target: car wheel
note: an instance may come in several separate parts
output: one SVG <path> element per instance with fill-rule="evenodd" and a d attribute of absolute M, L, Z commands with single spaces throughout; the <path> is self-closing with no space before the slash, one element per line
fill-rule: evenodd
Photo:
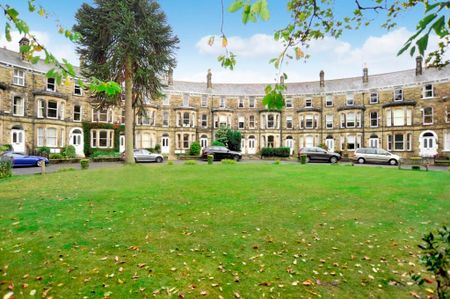
<path fill-rule="evenodd" d="M 161 157 L 157 157 L 156 160 L 157 163 L 162 163 L 163 162 L 163 158 Z"/>
<path fill-rule="evenodd" d="M 336 158 L 338 157 L 332 156 L 329 161 L 331 161 L 329 162 L 333 164 L 337 163 L 338 159 Z"/>
<path fill-rule="evenodd" d="M 236 161 L 239 161 L 240 159 L 241 158 L 237 155 L 236 155 L 232 158 Z"/>
<path fill-rule="evenodd" d="M 389 159 L 389 164 L 395 166 L 393 165 L 397 165 L 397 161 L 395 159 L 391 159 L 390 161 Z"/>
<path fill-rule="evenodd" d="M 356 161 L 360 164 L 364 164 L 365 163 L 365 159 L 361 158 L 360 158 Z"/>

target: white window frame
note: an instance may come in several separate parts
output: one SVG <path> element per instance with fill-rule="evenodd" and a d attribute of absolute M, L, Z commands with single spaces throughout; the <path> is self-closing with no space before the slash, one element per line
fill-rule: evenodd
<path fill-rule="evenodd" d="M 392 119 L 393 123 L 393 126 L 397 127 L 400 126 L 404 126 L 406 125 L 405 118 L 406 112 L 405 114 L 405 109 L 393 109 Z M 400 114 L 401 112 L 401 116 Z"/>
<path fill-rule="evenodd" d="M 81 122 L 82 120 L 82 106 L 80 105 L 74 105 L 73 108 L 73 121 L 76 122 Z M 79 112 L 76 112 L 75 109 L 77 107 L 79 107 Z M 79 115 L 79 119 L 76 119 L 75 115 Z"/>
<path fill-rule="evenodd" d="M 13 116 L 24 116 L 25 114 L 25 100 L 23 97 L 19 96 L 14 96 L 13 99 Z M 19 106 L 16 102 L 16 99 L 20 99 L 21 103 Z"/>
<path fill-rule="evenodd" d="M 238 100 L 238 108 L 245 108 L 245 104 L 244 97 L 242 96 L 240 96 Z"/>
<path fill-rule="evenodd" d="M 45 133 L 45 142 L 47 147 L 51 147 L 53 148 L 58 146 L 58 130 L 55 128 L 46 128 Z M 50 136 L 49 132 L 54 132 L 55 134 L 51 136 Z M 54 143 L 50 143 L 50 141 L 54 141 Z"/>
<path fill-rule="evenodd" d="M 426 99 L 433 98 L 434 96 L 434 91 L 433 84 L 429 83 L 423 86 L 423 98 Z"/>
<path fill-rule="evenodd" d="M 326 101 L 325 106 L 328 107 L 333 107 L 333 96 L 331 95 L 326 95 Z"/>
<path fill-rule="evenodd" d="M 314 115 L 310 114 L 306 114 L 308 115 L 305 115 L 305 129 L 313 129 L 315 127 L 314 124 L 315 119 Z M 311 121 L 311 126 L 308 126 L 308 121 Z"/>
<path fill-rule="evenodd" d="M 58 101 L 50 100 L 48 101 L 47 102 L 47 109 L 46 114 L 47 118 L 52 119 L 58 119 L 59 117 L 59 103 Z M 56 108 L 50 108 L 50 103 L 56 103 Z M 56 116 L 50 116 L 50 109 L 52 112 L 56 111 Z"/>
<path fill-rule="evenodd" d="M 393 135 L 393 151 L 405 151 L 405 135 L 402 133 L 398 133 Z M 396 138 L 398 136 L 402 136 L 401 141 L 397 141 Z M 397 145 L 401 145 L 401 148 L 398 148 Z"/>
<path fill-rule="evenodd" d="M 44 146 L 45 144 L 45 137 L 44 128 L 37 128 L 37 146 L 40 147 Z"/>
<path fill-rule="evenodd" d="M 371 92 L 370 95 L 370 104 L 377 104 L 379 101 L 379 96 L 377 92 Z"/>
<path fill-rule="evenodd" d="M 112 110 L 109 108 L 100 108 L 97 110 L 96 111 L 93 107 L 92 112 L 92 118 L 93 122 L 106 123 L 111 123 L 113 122 L 112 115 Z M 101 115 L 104 115 L 105 113 L 101 113 L 104 111 L 106 111 L 106 120 L 101 120 Z"/>
<path fill-rule="evenodd" d="M 76 96 L 81 96 L 83 95 L 83 91 L 80 85 L 76 83 L 74 85 L 74 90 L 73 94 Z M 77 90 L 79 91 L 77 94 Z"/>
<path fill-rule="evenodd" d="M 293 129 L 293 117 L 291 116 L 286 116 L 286 129 Z"/>
<path fill-rule="evenodd" d="M 255 119 L 256 119 L 254 115 L 250 115 L 249 118 L 249 128 L 254 129 L 256 127 L 256 123 Z"/>
<path fill-rule="evenodd" d="M 346 106 L 354 106 L 355 103 L 354 98 L 354 94 L 352 93 L 347 93 L 346 98 Z"/>
<path fill-rule="evenodd" d="M 325 117 L 325 123 L 326 125 L 325 124 L 326 129 L 333 129 L 333 114 L 327 114 Z"/>
<path fill-rule="evenodd" d="M 44 118 L 45 112 L 45 100 L 43 99 L 38 99 L 37 102 L 37 118 Z"/>
<path fill-rule="evenodd" d="M 169 118 L 170 116 L 168 111 L 163 111 L 162 120 L 162 126 L 165 127 L 169 127 Z"/>
<path fill-rule="evenodd" d="M 21 86 L 25 86 L 25 72 L 24 70 L 15 68 L 13 71 L 13 84 L 16 85 Z"/>
<path fill-rule="evenodd" d="M 394 102 L 399 102 L 403 101 L 403 89 L 401 88 L 397 88 L 395 89 L 394 90 Z"/>
<path fill-rule="evenodd" d="M 238 129 L 244 129 L 245 127 L 245 117 L 243 116 L 239 116 L 238 119 Z"/>
<path fill-rule="evenodd" d="M 220 108 L 226 108 L 226 98 L 223 96 L 220 97 L 220 102 L 219 104 Z"/>
<path fill-rule="evenodd" d="M 433 107 L 425 107 L 423 110 L 423 125 L 432 125 L 434 121 L 433 113 L 434 111 Z M 425 114 L 426 110 L 427 109 L 431 109 L 431 114 Z M 427 122 L 425 121 L 426 117 L 430 117 L 431 118 L 431 122 Z"/>
<path fill-rule="evenodd" d="M 208 99 L 207 95 L 202 95 L 201 98 L 201 106 L 203 107 L 207 107 L 208 105 Z"/>
<path fill-rule="evenodd" d="M 353 128 L 357 127 L 356 120 L 356 113 L 354 112 L 348 112 L 350 113 L 346 113 L 345 120 L 345 127 L 348 128 Z M 351 120 L 350 115 L 353 117 L 353 125 L 350 125 L 348 124 L 352 122 L 350 121 L 349 123 L 349 119 Z"/>
<path fill-rule="evenodd" d="M 291 98 L 287 98 L 286 101 L 286 108 L 293 108 L 293 99 Z"/>
<path fill-rule="evenodd" d="M 201 117 L 201 124 L 202 128 L 207 128 L 208 126 L 208 115 L 206 114 L 202 114 Z"/>
<path fill-rule="evenodd" d="M 307 98 L 306 100 L 305 98 L 305 108 L 312 108 L 313 106 L 312 100 L 311 98 Z"/>
<path fill-rule="evenodd" d="M 92 129 L 90 133 L 91 133 L 91 147 L 94 148 L 102 148 L 100 149 L 113 148 L 114 146 L 114 130 L 108 129 Z M 106 140 L 106 146 L 100 146 L 100 134 L 106 132 L 107 135 Z"/>
<path fill-rule="evenodd" d="M 249 108 L 255 108 L 256 106 L 256 100 L 254 96 L 250 96 L 252 97 L 249 97 Z"/>
<path fill-rule="evenodd" d="M 56 92 L 56 79 L 54 78 L 49 77 L 48 79 L 47 77 L 46 88 L 47 91 Z M 53 80 L 53 83 L 49 81 Z"/>

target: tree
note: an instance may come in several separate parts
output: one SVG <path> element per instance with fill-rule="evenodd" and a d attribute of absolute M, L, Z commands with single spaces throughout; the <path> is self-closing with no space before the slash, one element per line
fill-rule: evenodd
<path fill-rule="evenodd" d="M 158 3 L 152 0 L 95 0 L 93 6 L 85 3 L 78 11 L 76 15 L 77 24 L 72 29 L 81 34 L 77 49 L 82 61 L 82 72 L 84 76 L 93 76 L 103 80 L 112 80 L 124 86 L 124 95 L 120 94 L 112 96 L 102 91 L 96 92 L 95 96 L 98 106 L 119 106 L 124 100 L 125 110 L 125 127 L 126 163 L 134 163 L 133 152 L 133 135 L 134 109 L 138 110 L 138 113 L 145 113 L 143 107 L 148 98 L 157 99 L 162 96 L 161 90 L 163 86 L 161 80 L 176 63 L 174 56 L 174 51 L 178 42 L 178 38 L 174 36 Z"/>
<path fill-rule="evenodd" d="M 416 33 L 406 40 L 404 46 L 399 50 L 398 56 L 408 50 L 411 56 L 417 54 L 423 56 L 427 55 L 425 62 L 431 66 L 442 67 L 450 63 L 446 56 L 450 39 L 450 16 L 447 11 L 450 7 L 450 1 L 446 0 L 352 0 L 345 3 L 349 13 L 343 16 L 336 14 L 336 6 L 344 4 L 333 0 L 286 0 L 287 8 L 292 15 L 285 27 L 274 32 L 274 40 L 282 42 L 284 49 L 278 56 L 270 60 L 277 70 L 276 80 L 277 82 L 274 86 L 268 85 L 265 90 L 266 95 L 262 101 L 270 109 L 281 109 L 284 105 L 283 93 L 286 87 L 280 78 L 286 79 L 287 75 L 280 70 L 287 59 L 306 59 L 310 56 L 306 53 L 311 41 L 322 39 L 326 36 L 340 38 L 344 31 L 357 30 L 363 26 L 368 26 L 376 19 L 385 18 L 382 27 L 389 30 L 396 26 L 396 20 L 400 14 L 407 13 L 413 8 L 420 4 L 424 6 L 424 17 L 418 21 Z M 270 18 L 270 11 L 267 0 L 234 0 L 228 8 L 229 12 L 242 12 L 242 23 L 255 22 L 259 19 L 265 21 Z M 236 55 L 228 50 L 228 42 L 222 26 L 221 31 L 222 45 L 225 49 L 225 54 L 217 57 L 223 67 L 233 69 L 236 63 Z M 426 53 L 429 45 L 429 36 L 433 32 L 438 36 L 437 50 Z M 215 41 L 211 38 L 210 45 Z"/>
<path fill-rule="evenodd" d="M 235 151 L 240 151 L 241 149 L 241 132 L 237 130 L 233 130 L 225 126 L 222 126 L 216 131 L 215 136 L 215 141 L 224 145 L 229 149 Z"/>

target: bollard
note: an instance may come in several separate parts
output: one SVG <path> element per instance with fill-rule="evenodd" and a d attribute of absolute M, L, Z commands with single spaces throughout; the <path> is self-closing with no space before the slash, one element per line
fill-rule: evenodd
<path fill-rule="evenodd" d="M 45 175 L 46 173 L 46 165 L 45 161 L 40 160 L 42 161 L 38 162 L 40 163 L 41 169 L 41 175 Z"/>

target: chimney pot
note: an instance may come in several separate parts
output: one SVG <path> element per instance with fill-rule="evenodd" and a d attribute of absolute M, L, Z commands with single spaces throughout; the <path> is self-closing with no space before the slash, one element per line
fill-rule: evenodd
<path fill-rule="evenodd" d="M 19 42 L 19 47 L 23 46 L 27 46 L 30 45 L 30 40 L 26 37 L 24 35 L 24 38 L 23 36 Z M 26 53 L 24 53 L 20 52 L 21 58 L 23 60 L 27 60 L 27 56 Z"/>
<path fill-rule="evenodd" d="M 320 74 L 320 86 L 321 88 L 325 87 L 325 79 L 324 77 L 325 75 L 323 70 L 321 70 L 319 76 Z"/>
<path fill-rule="evenodd" d="M 368 83 L 369 80 L 368 69 L 366 66 L 363 69 L 363 79 L 362 77 L 363 83 Z"/>
<path fill-rule="evenodd" d="M 417 56 L 416 59 L 416 76 L 422 75 L 423 71 L 423 60 L 422 56 Z"/>
<path fill-rule="evenodd" d="M 211 69 L 208 69 L 207 78 L 207 87 L 208 89 L 212 89 L 212 74 Z"/>

